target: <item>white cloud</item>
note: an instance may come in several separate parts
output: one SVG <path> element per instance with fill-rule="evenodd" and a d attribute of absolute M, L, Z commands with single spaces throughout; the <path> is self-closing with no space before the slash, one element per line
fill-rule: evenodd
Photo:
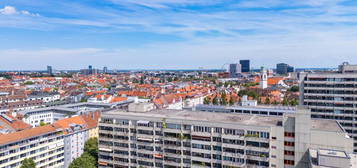
<path fill-rule="evenodd" d="M 39 16 L 39 14 L 35 13 L 30 13 L 30 12 L 25 10 L 19 11 L 14 7 L 12 6 L 5 6 L 4 8 L 0 9 L 0 14 L 7 15 L 20 15 L 18 14 L 22 15 L 35 16 Z"/>
<path fill-rule="evenodd" d="M 348 60 L 352 63 L 357 63 L 357 56 L 355 50 L 357 31 L 357 8 L 353 6 L 346 6 L 339 4 L 340 0 L 303 0 L 299 1 L 279 0 L 251 0 L 252 3 L 239 4 L 239 7 L 216 10 L 171 10 L 167 7 L 178 6 L 184 6 L 191 3 L 187 0 L 182 1 L 178 0 L 167 1 L 161 0 L 137 0 L 132 2 L 128 0 L 128 3 L 146 7 L 132 8 L 128 10 L 120 10 L 112 9 L 104 10 L 100 8 L 93 9 L 89 6 L 72 8 L 58 7 L 60 11 L 71 16 L 62 18 L 52 17 L 23 17 L 1 20 L 0 26 L 17 25 L 24 28 L 60 29 L 79 30 L 76 26 L 88 26 L 86 30 L 90 30 L 91 26 L 96 27 L 95 32 L 111 31 L 120 32 L 145 32 L 183 37 L 185 41 L 181 43 L 169 41 L 159 42 L 152 40 L 147 44 L 139 45 L 144 47 L 120 48 L 116 50 L 100 49 L 45 49 L 23 50 L 6 50 L 0 51 L 0 59 L 4 61 L 3 65 L 27 67 L 43 67 L 47 64 L 51 64 L 65 68 L 80 68 L 90 64 L 117 66 L 121 68 L 194 68 L 200 66 L 211 68 L 220 68 L 225 62 L 233 62 L 241 58 L 252 59 L 253 64 L 266 64 L 263 66 L 274 67 L 276 62 L 286 62 L 299 67 L 337 66 L 338 63 Z M 30 12 L 20 12 L 14 9 L 6 9 L 8 13 L 28 16 Z M 283 5 L 282 9 L 272 9 L 254 10 L 240 9 L 253 7 L 262 8 L 275 7 Z M 219 32 L 217 36 L 197 36 L 197 32 Z M 125 0 L 115 0 L 119 5 Z M 148 6 L 161 9 L 147 9 Z M 192 3 L 199 3 L 199 0 L 193 0 Z M 0 10 L 3 15 L 5 8 Z M 103 41 L 105 43 L 112 44 L 111 42 Z M 142 38 L 146 38 L 145 34 Z"/>
<path fill-rule="evenodd" d="M 171 6 L 178 6 L 197 5 L 209 5 L 216 4 L 220 2 L 222 2 L 222 0 L 110 0 L 110 1 L 121 5 L 125 4 L 126 5 L 138 5 L 151 8 L 168 8 Z"/>
<path fill-rule="evenodd" d="M 15 8 L 11 6 L 6 6 L 2 9 L 0 9 L 0 13 L 6 15 L 10 15 L 17 14 L 17 12 Z"/>

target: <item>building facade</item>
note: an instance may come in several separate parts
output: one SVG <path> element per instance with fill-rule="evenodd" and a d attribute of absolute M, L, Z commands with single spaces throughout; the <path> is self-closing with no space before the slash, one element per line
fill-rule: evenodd
<path fill-rule="evenodd" d="M 230 64 L 229 67 L 229 73 L 231 78 L 233 78 L 238 77 L 238 76 L 241 72 L 241 64 Z"/>
<path fill-rule="evenodd" d="M 277 63 L 276 69 L 276 73 L 279 74 L 287 74 L 288 72 L 288 66 L 290 65 L 283 63 L 279 63 L 278 65 Z"/>
<path fill-rule="evenodd" d="M 53 75 L 53 73 L 52 66 L 47 66 L 47 72 L 49 75 Z"/>
<path fill-rule="evenodd" d="M 30 158 L 34 160 L 37 168 L 67 168 L 73 160 L 83 155 L 85 142 L 90 138 L 98 137 L 98 120 L 100 116 L 100 111 L 73 117 L 57 121 L 53 124 L 32 128 L 27 127 L 26 129 L 15 132 L 5 133 L 7 132 L 0 132 L 0 168 L 16 168 L 21 166 L 21 161 L 26 158 Z"/>
<path fill-rule="evenodd" d="M 282 116 L 285 114 L 292 114 L 296 112 L 296 108 L 295 107 L 281 106 L 260 106 L 262 105 L 256 106 L 225 106 L 205 105 L 199 105 L 192 108 L 196 111 L 213 112 L 231 113 L 246 114 L 256 115 L 271 116 Z"/>
<path fill-rule="evenodd" d="M 241 67 L 241 71 L 244 72 L 250 72 L 250 60 L 240 60 Z"/>
<path fill-rule="evenodd" d="M 0 168 L 15 168 L 21 166 L 21 161 L 25 158 L 30 158 L 34 160 L 36 164 L 36 167 L 41 168 L 53 167 L 54 168 L 62 168 L 64 165 L 64 139 L 62 129 L 59 128 L 52 125 L 46 125 L 48 126 L 39 127 L 25 130 L 8 134 L 0 135 Z"/>
<path fill-rule="evenodd" d="M 338 71 L 331 72 L 311 73 L 300 73 L 300 103 L 310 109 L 311 111 L 312 118 L 329 119 L 337 120 L 344 128 L 354 140 L 354 152 L 357 152 L 357 89 L 357 65 L 352 65 L 345 64 L 340 66 Z"/>
<path fill-rule="evenodd" d="M 179 110 L 163 110 L 139 113 L 135 112 L 115 111 L 107 112 L 102 115 L 99 125 L 99 167 L 197 167 L 201 166 L 208 167 L 288 167 L 299 167 L 304 168 L 309 166 L 310 162 L 306 154 L 310 148 L 317 149 L 323 148 L 341 150 L 351 152 L 352 140 L 346 136 L 346 132 L 341 128 L 337 122 L 321 120 L 311 120 L 309 111 L 300 108 L 296 113 L 282 116 L 265 116 L 191 111 Z"/>
<path fill-rule="evenodd" d="M 89 133 L 88 129 L 86 129 L 84 125 L 75 124 L 71 124 L 66 130 L 67 134 L 64 137 L 64 146 L 65 150 L 64 165 L 66 168 L 69 167 L 70 163 L 75 159 L 79 157 L 83 154 L 84 150 L 84 146 L 85 142 L 89 139 Z"/>
<path fill-rule="evenodd" d="M 261 69 L 260 78 L 260 84 L 259 82 L 260 88 L 265 89 L 268 87 L 268 79 L 267 70 L 263 68 Z"/>

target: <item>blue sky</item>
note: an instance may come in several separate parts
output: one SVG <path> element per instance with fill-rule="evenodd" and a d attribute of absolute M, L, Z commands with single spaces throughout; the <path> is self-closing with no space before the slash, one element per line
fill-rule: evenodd
<path fill-rule="evenodd" d="M 67 0 L 56 1 L 50 0 L 1 0 L 0 5 L 0 69 L 44 69 L 47 65 L 51 65 L 56 69 L 76 69 L 83 68 L 90 64 L 99 68 L 106 66 L 112 69 L 158 69 L 172 68 L 183 69 L 203 67 L 208 68 L 221 68 L 225 63 L 236 62 L 240 59 L 250 59 L 254 67 L 274 67 L 277 62 L 285 62 L 298 67 L 336 67 L 340 63 L 346 61 L 357 64 L 357 2 L 353 0 L 180 0 L 83 0 L 79 1 Z"/>

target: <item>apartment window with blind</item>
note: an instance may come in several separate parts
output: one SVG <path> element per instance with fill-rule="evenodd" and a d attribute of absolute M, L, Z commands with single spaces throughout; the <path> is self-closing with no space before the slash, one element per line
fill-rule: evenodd
<path fill-rule="evenodd" d="M 285 146 L 292 146 L 293 147 L 294 146 L 294 142 L 290 142 L 286 141 L 284 143 Z"/>
<path fill-rule="evenodd" d="M 295 137 L 295 133 L 293 132 L 286 132 L 284 133 L 285 137 L 290 137 L 294 138 Z"/>
<path fill-rule="evenodd" d="M 294 165 L 294 161 L 292 160 L 284 160 L 284 164 L 287 165 Z"/>

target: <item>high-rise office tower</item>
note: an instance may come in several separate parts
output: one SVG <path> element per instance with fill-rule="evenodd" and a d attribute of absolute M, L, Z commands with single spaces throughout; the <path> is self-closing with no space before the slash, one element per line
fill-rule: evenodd
<path fill-rule="evenodd" d="M 230 64 L 229 69 L 229 73 L 231 78 L 233 78 L 238 77 L 238 76 L 241 72 L 241 64 Z"/>
<path fill-rule="evenodd" d="M 47 66 L 47 73 L 50 75 L 54 74 L 53 73 L 52 66 Z"/>
<path fill-rule="evenodd" d="M 294 72 L 294 67 L 289 65 L 285 63 L 279 63 L 278 65 L 277 63 L 276 70 L 277 74 L 283 75 L 291 72 Z"/>
<path fill-rule="evenodd" d="M 290 65 L 283 63 L 279 63 L 278 65 L 277 63 L 276 70 L 277 74 L 282 74 L 280 75 L 284 74 L 287 74 L 288 72 L 288 66 Z"/>
<path fill-rule="evenodd" d="M 89 65 L 88 68 L 88 74 L 93 74 L 93 69 L 92 65 Z"/>
<path fill-rule="evenodd" d="M 250 60 L 240 60 L 241 68 L 241 72 L 250 72 Z"/>
<path fill-rule="evenodd" d="M 108 68 L 106 67 L 103 68 L 103 73 L 108 73 Z"/>
<path fill-rule="evenodd" d="M 316 118 L 337 120 L 346 131 L 353 137 L 354 141 L 354 152 L 357 152 L 357 80 L 357 65 L 350 65 L 346 63 L 340 65 L 338 71 L 325 72 L 307 73 L 300 73 L 300 103 L 311 109 L 312 118 Z"/>
<path fill-rule="evenodd" d="M 294 67 L 289 65 L 288 64 L 287 72 L 290 73 L 290 72 L 294 72 Z"/>

